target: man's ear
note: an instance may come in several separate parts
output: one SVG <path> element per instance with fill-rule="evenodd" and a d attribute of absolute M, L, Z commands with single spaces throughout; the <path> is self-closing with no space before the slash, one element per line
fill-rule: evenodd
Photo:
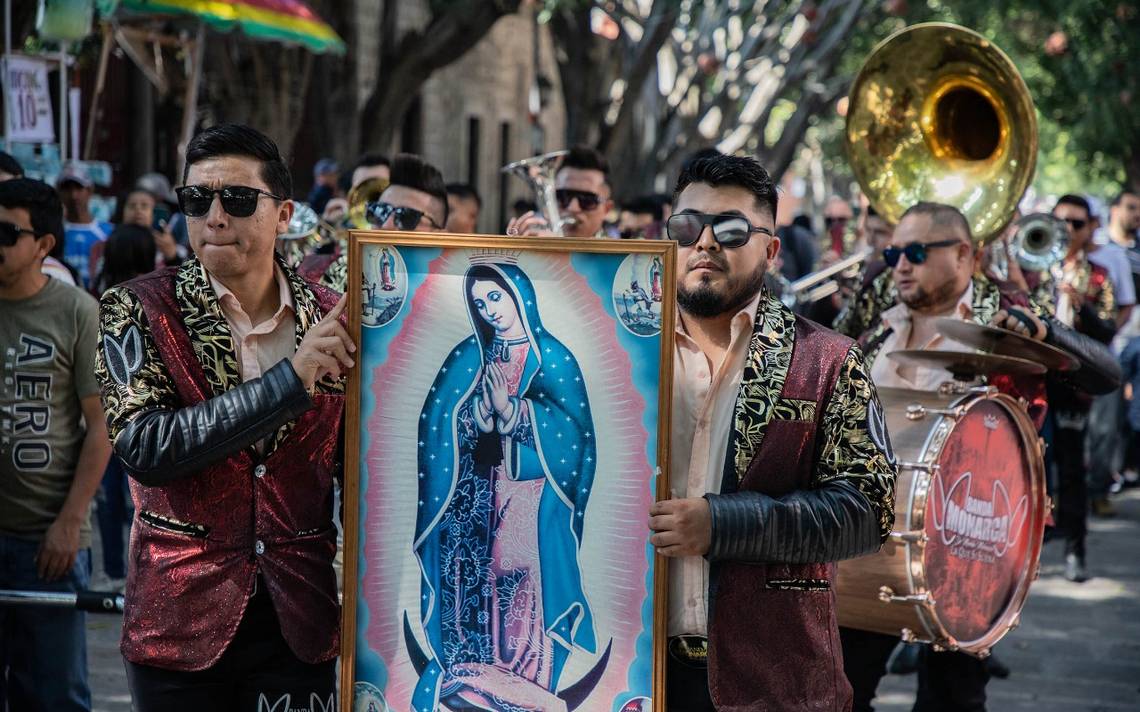
<path fill-rule="evenodd" d="M 56 237 L 51 232 L 38 237 L 38 256 L 41 260 L 47 257 L 55 247 L 56 243 Z"/>
<path fill-rule="evenodd" d="M 279 209 L 278 222 L 276 231 L 279 236 L 288 232 L 288 227 L 295 210 L 295 204 L 293 200 L 284 200 Z"/>

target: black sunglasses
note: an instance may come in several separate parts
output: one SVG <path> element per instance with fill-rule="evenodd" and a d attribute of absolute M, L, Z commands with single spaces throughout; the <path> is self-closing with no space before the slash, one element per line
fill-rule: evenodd
<path fill-rule="evenodd" d="M 369 223 L 376 227 L 382 227 L 387 221 L 389 217 L 393 217 L 395 226 L 401 231 L 414 231 L 418 226 L 421 219 L 426 218 L 435 229 L 443 229 L 435 220 L 422 211 L 410 207 L 394 206 L 386 202 L 374 202 L 367 205 L 366 216 Z"/>
<path fill-rule="evenodd" d="M 697 243 L 706 225 L 711 227 L 713 236 L 717 243 L 725 248 L 734 248 L 746 244 L 754 233 L 760 233 L 772 236 L 772 232 L 766 228 L 753 226 L 745 217 L 736 215 L 693 213 L 680 213 L 671 216 L 666 223 L 667 235 L 682 247 L 688 247 Z"/>
<path fill-rule="evenodd" d="M 570 189 L 559 189 L 555 191 L 556 199 L 560 209 L 564 210 L 568 209 L 573 200 L 577 199 L 581 210 L 588 211 L 593 210 L 601 204 L 601 197 L 597 194 L 589 191 L 585 191 Z"/>
<path fill-rule="evenodd" d="M 219 196 L 223 210 L 232 217 L 242 218 L 251 216 L 256 210 L 259 197 L 264 195 L 281 202 L 286 198 L 256 188 L 244 186 L 225 186 L 216 189 L 201 185 L 181 186 L 175 190 L 181 212 L 187 217 L 197 218 L 205 216 L 209 211 L 215 195 Z"/>
<path fill-rule="evenodd" d="M 0 222 L 0 246 L 5 247 L 9 247 L 15 245 L 21 234 L 27 233 L 36 237 L 41 236 L 33 230 L 21 227 L 11 222 Z"/>
<path fill-rule="evenodd" d="M 888 266 L 893 268 L 897 266 L 901 255 L 905 255 L 910 264 L 917 265 L 924 263 L 927 258 L 927 250 L 934 248 L 947 247 L 964 243 L 960 240 L 951 239 L 927 243 L 911 242 L 902 248 L 894 247 L 886 247 L 882 252 L 884 260 Z"/>
<path fill-rule="evenodd" d="M 1064 222 L 1068 223 L 1074 230 L 1080 230 L 1084 228 L 1088 223 L 1088 221 L 1083 219 L 1063 218 Z"/>

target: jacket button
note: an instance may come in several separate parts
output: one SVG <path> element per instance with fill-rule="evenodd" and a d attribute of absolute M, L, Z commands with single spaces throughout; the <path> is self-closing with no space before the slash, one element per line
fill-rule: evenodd
<path fill-rule="evenodd" d="M 265 545 L 263 541 L 257 540 L 255 544 L 255 552 L 258 556 L 264 554 L 265 550 Z"/>
<path fill-rule="evenodd" d="M 260 464 L 255 467 L 254 471 L 254 475 L 259 478 L 264 477 L 267 472 L 267 468 L 264 464 Z"/>

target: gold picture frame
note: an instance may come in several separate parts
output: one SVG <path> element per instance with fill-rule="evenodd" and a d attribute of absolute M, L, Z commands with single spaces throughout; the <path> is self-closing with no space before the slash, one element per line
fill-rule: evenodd
<path fill-rule="evenodd" d="M 409 400 L 435 390 L 436 385 L 444 383 L 451 359 L 475 358 L 477 362 L 456 361 L 457 365 L 472 364 L 465 370 L 472 371 L 479 367 L 468 391 L 455 402 L 454 410 L 446 411 L 447 404 L 438 407 L 444 418 L 453 413 L 473 412 L 479 408 L 476 394 L 490 389 L 479 380 L 492 367 L 501 365 L 495 358 L 488 357 L 478 329 L 486 327 L 476 317 L 476 313 L 487 319 L 475 304 L 487 305 L 474 297 L 474 290 L 483 281 L 475 279 L 476 274 L 487 274 L 469 266 L 461 281 L 455 265 L 484 263 L 500 272 L 511 292 L 515 320 L 521 319 L 527 339 L 510 341 L 513 345 L 529 339 L 522 353 L 541 352 L 543 343 L 549 354 L 551 347 L 564 349 L 567 365 L 577 368 L 584 382 L 580 391 L 590 395 L 578 404 L 582 408 L 575 415 L 576 419 L 584 417 L 587 440 L 591 438 L 592 430 L 598 433 L 597 441 L 583 444 L 583 451 L 591 449 L 598 456 L 596 479 L 592 471 L 580 492 L 603 487 L 607 481 L 634 490 L 637 505 L 627 509 L 619 507 L 618 500 L 600 494 L 587 501 L 587 495 L 580 495 L 581 499 L 566 499 L 566 492 L 550 480 L 555 469 L 546 462 L 560 452 L 570 453 L 565 447 L 558 451 L 553 444 L 537 444 L 532 445 L 539 453 L 542 470 L 530 481 L 519 473 L 516 479 L 510 475 L 510 483 L 532 481 L 539 498 L 556 491 L 566 512 L 576 511 L 582 522 L 574 529 L 573 518 L 567 519 L 565 529 L 577 532 L 572 538 L 558 526 L 541 528 L 538 522 L 560 520 L 536 520 L 534 538 L 540 540 L 540 533 L 554 529 L 554 533 L 540 541 L 537 570 L 544 571 L 547 548 L 554 552 L 549 555 L 551 561 L 557 561 L 558 544 L 576 540 L 574 567 L 582 580 L 577 581 L 582 604 L 565 609 L 580 615 L 567 635 L 572 640 L 561 641 L 558 630 L 547 630 L 545 618 L 535 629 L 543 631 L 535 634 L 548 637 L 565 645 L 562 670 L 568 672 L 578 660 L 590 657 L 592 668 L 577 683 L 578 688 L 584 688 L 587 681 L 592 679 L 594 686 L 582 693 L 582 689 L 573 690 L 574 694 L 586 694 L 578 703 L 580 706 L 588 700 L 593 706 L 601 703 L 588 696 L 597 693 L 599 701 L 609 699 L 603 695 L 621 679 L 631 687 L 633 679 L 644 680 L 644 670 L 649 670 L 648 695 L 643 689 L 626 689 L 630 700 L 615 695 L 611 704 L 605 706 L 628 711 L 654 710 L 654 712 L 665 711 L 665 678 L 667 595 L 668 594 L 668 560 L 655 553 L 648 543 L 648 513 L 638 507 L 669 496 L 669 425 L 671 421 L 672 394 L 673 336 L 675 326 L 675 301 L 671 297 L 676 271 L 676 247 L 673 242 L 656 240 L 580 240 L 566 238 L 512 238 L 440 233 L 388 232 L 388 231 L 352 231 L 348 254 L 348 301 L 349 333 L 359 347 L 355 355 L 357 365 L 348 374 L 346 438 L 345 438 L 344 523 L 344 603 L 342 616 L 339 694 L 341 712 L 353 710 L 358 688 L 361 695 L 379 694 L 383 706 L 376 706 L 380 711 L 391 705 L 391 709 L 412 709 L 408 696 L 421 693 L 419 684 L 429 677 L 431 671 L 440 670 L 446 663 L 432 656 L 423 668 L 417 666 L 423 659 L 414 657 L 418 645 L 421 653 L 425 653 L 419 642 L 422 637 L 427 642 L 427 654 L 434 654 L 435 646 L 427 635 L 428 624 L 414 631 L 411 625 L 412 606 L 403 606 L 403 643 L 409 648 L 406 656 L 402 649 L 394 653 L 392 635 L 399 637 L 399 632 L 391 633 L 395 623 L 386 623 L 386 631 L 392 634 L 370 636 L 366 627 L 362 633 L 361 604 L 384 608 L 384 613 L 399 613 L 387 610 L 386 601 L 408 600 L 410 588 L 418 586 L 413 592 L 422 594 L 418 598 L 435 600 L 436 590 L 432 582 L 450 581 L 457 587 L 458 576 L 448 578 L 449 574 L 442 572 L 432 579 L 430 564 L 424 562 L 445 556 L 438 547 L 423 556 L 417 546 L 427 547 L 419 542 L 421 538 L 456 536 L 448 533 L 439 534 L 428 524 L 420 524 L 430 518 L 424 514 L 424 493 L 435 485 L 423 483 L 438 478 L 423 454 L 440 443 L 433 443 L 427 448 L 419 430 L 419 434 L 391 426 L 370 430 L 370 416 L 376 421 L 379 406 L 400 410 L 389 403 L 423 402 L 416 428 L 424 428 L 422 420 L 439 417 L 430 397 L 420 401 Z M 593 542 L 584 527 L 615 511 L 630 519 L 629 527 L 634 526 L 635 520 L 641 520 L 637 537 L 622 537 L 631 540 L 620 551 L 615 547 L 612 556 L 618 559 L 628 554 L 630 562 L 636 558 L 633 553 L 639 539 L 644 552 L 644 601 L 616 597 L 625 610 L 636 606 L 641 616 L 628 624 L 638 631 L 638 636 L 649 635 L 648 644 L 642 638 L 630 641 L 630 635 L 612 634 L 604 655 L 600 654 L 602 637 L 595 641 L 594 649 L 588 654 L 579 652 L 575 642 L 584 635 L 579 621 L 585 617 L 592 627 L 595 620 L 607 618 L 607 600 L 599 602 L 592 599 L 599 597 L 597 592 L 616 590 L 617 586 L 589 585 L 597 566 L 591 568 L 589 577 L 582 574 L 586 566 L 580 565 L 588 546 L 591 553 L 602 535 L 596 535 Z M 398 483 L 393 485 L 392 491 L 401 491 L 403 499 L 393 497 L 384 500 L 384 495 L 369 493 L 372 502 L 381 501 L 399 511 L 393 518 L 398 519 L 401 513 L 407 515 L 407 507 L 415 508 L 419 497 L 419 510 L 415 516 L 415 531 L 412 532 L 413 549 L 400 554 L 399 545 L 387 543 L 389 531 L 393 539 L 408 542 L 407 525 L 389 525 L 395 529 L 385 529 L 385 544 L 373 544 L 370 538 L 362 535 L 362 527 L 374 524 L 369 514 L 362 514 L 362 479 L 376 477 L 377 489 L 385 482 L 386 467 L 403 472 L 406 468 L 388 465 L 387 457 L 374 459 L 376 474 L 361 468 L 370 467 L 365 453 L 372 447 L 380 447 L 378 442 L 413 441 L 420 437 L 414 467 L 420 469 L 419 483 L 412 479 L 412 485 L 393 475 L 387 478 Z M 619 451 L 619 445 L 627 443 L 619 434 L 642 428 L 646 431 L 643 463 L 640 463 L 635 471 L 645 472 L 641 464 L 653 466 L 645 483 L 636 479 L 620 480 L 613 473 L 602 474 L 602 461 Z M 581 311 L 592 318 L 593 328 L 574 328 L 574 323 L 551 325 L 551 332 L 545 332 L 536 306 L 531 302 L 554 307 L 557 314 L 574 314 L 564 301 L 589 305 Z M 599 370 L 598 363 L 608 363 L 606 357 L 613 356 L 610 360 L 628 365 L 628 382 L 622 386 L 625 391 L 641 397 L 644 403 L 640 412 L 630 405 L 623 405 L 616 414 L 608 407 L 605 413 L 597 410 L 597 406 L 626 401 L 610 393 L 616 385 L 614 380 L 623 367 L 608 366 Z M 400 583 L 390 585 L 368 578 L 367 566 L 362 579 L 361 561 L 370 546 L 377 547 L 385 553 L 377 561 L 398 561 L 387 569 Z M 460 480 L 461 463 L 473 458 L 461 459 L 457 453 L 467 440 L 453 433 L 461 429 L 457 424 L 443 447 L 455 443 L 455 473 L 440 477 L 450 477 L 451 491 L 437 510 L 445 514 Z M 502 463 L 493 466 L 496 473 L 516 466 L 521 473 L 527 461 L 522 454 L 515 458 L 504 453 L 524 450 L 513 441 L 491 430 L 492 439 L 501 438 L 507 444 L 500 454 Z M 388 348 L 404 341 L 396 341 L 401 333 L 418 334 L 419 343 L 435 339 L 432 355 L 421 358 L 407 348 Z M 547 390 L 561 386 L 554 386 L 554 378 L 543 375 L 541 354 L 534 357 L 524 356 L 521 365 L 523 375 L 517 378 L 548 378 Z M 454 321 L 453 331 L 459 328 L 461 318 L 476 333 L 459 342 L 452 351 L 439 348 L 442 343 L 452 343 L 440 335 Z M 427 381 L 421 370 L 418 378 L 405 375 L 390 380 L 383 374 L 407 373 L 407 368 L 426 368 L 423 364 L 438 363 L 442 353 L 444 364 L 436 371 L 436 381 Z M 588 349 L 579 348 L 577 352 L 563 346 L 552 332 L 557 332 L 564 339 L 573 338 L 578 347 L 595 333 L 600 348 L 595 351 L 592 340 Z M 624 413 L 640 416 L 640 419 L 631 425 L 630 420 L 622 421 L 627 427 L 620 429 L 598 427 L 599 422 L 610 423 Z M 358 664 L 362 671 L 383 670 L 385 682 L 383 691 L 375 682 L 380 680 L 358 680 Z M 532 427 L 537 442 L 541 402 L 525 399 L 530 411 L 535 411 Z M 631 355 L 655 352 L 656 366 L 634 363 Z M 442 294 L 467 306 L 464 316 L 457 315 L 454 305 L 449 309 L 443 304 Z M 388 357 L 370 361 L 369 349 L 400 354 L 398 362 Z M 550 694 L 569 694 L 573 685 L 561 690 L 558 679 L 548 683 Z M 442 684 L 437 682 L 434 695 L 436 709 L 449 709 L 440 703 Z M 433 613 L 416 618 L 417 625 L 436 620 L 432 616 L 443 616 L 432 607 Z M 611 391 L 605 391 L 596 385 L 591 389 L 591 380 L 605 377 Z M 376 646 L 388 646 L 383 656 L 368 646 L 363 656 L 358 651 L 376 641 Z M 386 447 L 385 452 L 415 450 L 415 444 Z M 515 384 L 517 391 L 512 402 L 523 403 L 525 394 L 520 383 Z M 409 583 L 406 573 L 413 570 L 420 575 L 420 581 Z M 649 275 L 648 289 L 632 277 Z M 374 595 L 374 591 L 393 588 L 403 592 Z M 408 681 L 415 670 L 421 677 L 408 689 Z M 364 388 L 372 388 L 366 400 L 370 405 L 361 404 Z M 369 611 L 368 621 L 388 618 Z M 604 350 L 615 346 L 626 351 L 610 354 Z M 454 553 L 449 561 L 462 563 L 465 559 Z M 393 456 L 393 461 L 404 456 L 405 464 L 411 462 L 410 455 Z M 589 354 L 579 367 L 577 354 Z M 371 379 L 380 379 L 386 385 L 380 389 Z M 634 447 L 631 454 L 622 457 L 641 458 Z M 606 329 L 603 322 L 608 318 L 614 329 Z M 440 601 L 447 601 L 447 590 L 440 593 Z M 584 315 L 576 322 L 577 327 L 587 322 Z M 602 709 L 598 706 L 579 707 L 584 710 Z M 455 291 L 453 284 L 469 285 Z M 422 689 L 428 690 L 432 680 L 428 679 Z M 610 284 L 608 294 L 599 285 Z M 413 569 L 409 560 L 414 558 L 418 568 Z M 417 599 L 422 615 L 425 604 Z M 553 399 L 558 393 L 540 395 Z M 407 506 L 399 508 L 396 502 L 407 502 Z M 496 329 L 498 322 L 485 321 Z M 392 662 L 401 656 L 412 659 Z M 389 335 L 382 333 L 390 328 L 395 330 Z M 475 344 L 464 351 L 464 343 Z M 557 274 L 562 281 L 555 281 L 551 276 Z M 621 641 L 616 653 L 613 643 Z M 547 275 L 543 280 L 531 274 Z M 589 456 L 580 462 L 594 462 Z M 481 585 L 485 597 L 488 585 Z M 564 587 L 573 591 L 576 587 L 566 584 Z M 595 394 L 603 394 L 595 404 Z M 635 576 L 624 582 L 637 582 Z M 586 590 L 592 591 L 587 603 Z M 398 430 L 402 434 L 388 436 Z M 412 280 L 419 280 L 413 289 Z M 465 402 L 469 411 L 462 411 Z M 558 651 L 558 644 L 549 646 Z M 605 518 L 604 521 L 611 521 L 612 515 Z M 498 540 L 490 534 L 488 540 Z M 608 580 L 615 577 L 607 572 Z M 463 477 L 475 476 L 466 472 Z M 453 682 L 457 677 L 446 678 Z M 379 510 L 372 517 L 379 517 Z M 571 446 L 577 452 L 577 444 Z M 588 561 L 600 561 L 598 557 Z M 435 286 L 446 285 L 449 289 Z"/>

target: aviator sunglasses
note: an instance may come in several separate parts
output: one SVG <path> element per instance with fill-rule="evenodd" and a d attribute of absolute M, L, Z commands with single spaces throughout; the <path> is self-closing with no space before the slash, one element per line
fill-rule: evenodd
<path fill-rule="evenodd" d="M 890 268 L 896 267 L 901 256 L 905 255 L 908 261 L 915 266 L 926 262 L 928 249 L 946 247 L 961 244 L 961 240 L 951 239 L 927 243 L 911 242 L 902 248 L 894 247 L 888 247 L 882 250 L 883 259 Z"/>
<path fill-rule="evenodd" d="M 588 211 L 594 210 L 601 202 L 601 197 L 597 194 L 592 192 L 570 189 L 559 189 L 555 191 L 556 199 L 561 210 L 567 210 L 574 199 L 577 199 L 581 210 Z"/>
<path fill-rule="evenodd" d="M 435 229 L 443 229 L 435 220 L 422 211 L 410 207 L 394 206 L 386 202 L 374 202 L 367 205 L 366 216 L 369 223 L 376 227 L 382 227 L 391 215 L 397 229 L 401 231 L 414 231 L 418 226 L 421 219 L 426 218 Z"/>
<path fill-rule="evenodd" d="M 766 228 L 753 226 L 745 217 L 735 215 L 692 213 L 679 213 L 671 216 L 666 223 L 667 235 L 680 246 L 688 247 L 697 243 L 706 225 L 711 226 L 713 236 L 717 243 L 725 248 L 734 248 L 746 244 L 754 232 L 772 236 L 772 232 Z"/>
<path fill-rule="evenodd" d="M 251 216 L 256 210 L 259 197 L 264 195 L 281 202 L 284 198 L 260 189 L 244 186 L 225 186 L 216 189 L 200 185 L 191 185 L 175 189 L 181 212 L 187 217 L 197 218 L 205 216 L 209 211 L 215 195 L 219 196 L 223 210 L 232 217 L 242 218 Z"/>
<path fill-rule="evenodd" d="M 11 222 L 0 222 L 0 246 L 5 247 L 9 247 L 15 245 L 21 234 L 27 233 L 36 237 L 41 236 L 33 230 L 21 227 Z"/>

